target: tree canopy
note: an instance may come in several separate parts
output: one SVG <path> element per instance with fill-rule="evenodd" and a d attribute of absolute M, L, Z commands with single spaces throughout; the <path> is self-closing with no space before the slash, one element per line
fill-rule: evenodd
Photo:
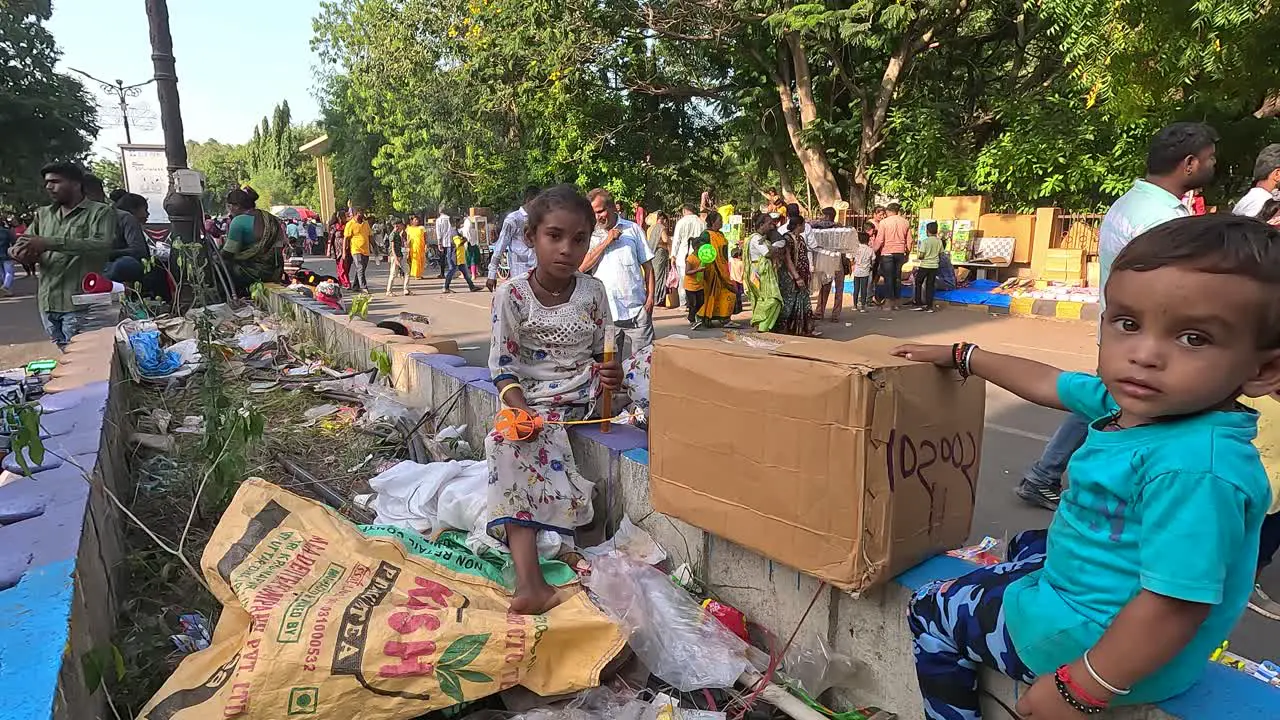
<path fill-rule="evenodd" d="M 314 21 L 315 45 L 329 74 L 323 91 L 324 129 L 332 138 L 340 197 L 407 210 L 442 202 L 511 206 L 523 185 L 562 182 L 606 186 L 624 201 L 669 207 L 713 186 L 718 196 L 751 202 L 762 185 L 778 185 L 786 194 L 825 205 L 844 200 L 861 209 L 877 192 L 917 203 L 937 194 L 986 192 L 1002 210 L 1054 204 L 1080 210 L 1104 206 L 1140 174 L 1148 140 L 1159 127 L 1173 120 L 1207 120 L 1222 133 L 1220 182 L 1210 192 L 1211 201 L 1242 193 L 1241 171 L 1280 125 L 1280 10 L 1253 0 L 1041 0 L 642 0 L 523 0 L 329 0 Z"/>
<path fill-rule="evenodd" d="M 243 144 L 224 144 L 212 139 L 205 142 L 187 141 L 188 160 L 191 167 L 206 175 L 204 206 L 211 211 L 221 206 L 228 191 L 249 184 L 259 195 L 259 205 L 264 208 L 284 204 L 316 207 L 319 203 L 313 159 L 297 148 L 318 136 L 321 131 L 313 125 L 293 123 L 288 103 L 284 101 L 275 108 L 270 118 L 264 117 L 259 125 L 255 125 L 251 140 Z"/>
<path fill-rule="evenodd" d="M 0 5 L 0 137 L 4 138 L 4 149 L 0 154 L 0 207 L 11 211 L 22 210 L 47 201 L 39 174 L 40 167 L 52 160 L 84 160 L 97 131 L 95 106 L 79 81 L 53 70 L 60 53 L 44 24 L 51 15 L 49 0 L 8 0 Z"/>

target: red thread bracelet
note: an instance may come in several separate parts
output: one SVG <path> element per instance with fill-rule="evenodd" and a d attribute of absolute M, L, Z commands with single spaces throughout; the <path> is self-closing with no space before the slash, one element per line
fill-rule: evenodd
<path fill-rule="evenodd" d="M 1064 664 L 1057 669 L 1055 676 L 1062 681 L 1081 702 L 1088 705 L 1099 708 L 1106 708 L 1108 703 L 1094 697 L 1071 678 L 1069 667 Z"/>

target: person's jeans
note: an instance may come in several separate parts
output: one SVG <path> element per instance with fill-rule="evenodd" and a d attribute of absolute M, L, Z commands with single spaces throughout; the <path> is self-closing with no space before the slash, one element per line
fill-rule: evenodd
<path fill-rule="evenodd" d="M 1070 412 L 1047 443 L 1040 458 L 1023 474 L 1023 482 L 1040 487 L 1060 488 L 1071 456 L 1084 444 L 1088 431 L 1088 421 L 1081 416 Z"/>
<path fill-rule="evenodd" d="M 11 290 L 15 277 L 15 261 L 6 259 L 0 261 L 0 276 L 2 276 L 2 286 L 4 290 Z"/>
<path fill-rule="evenodd" d="M 445 277 L 444 290 L 450 290 L 450 286 L 453 278 L 460 273 L 472 291 L 476 290 L 476 287 L 465 264 L 459 265 L 454 254 L 450 253 L 446 253 L 446 258 L 447 270 Z"/>
<path fill-rule="evenodd" d="M 1265 516 L 1261 532 L 1259 553 L 1258 570 L 1260 572 L 1271 564 L 1273 557 L 1280 548 L 1280 513 Z"/>
<path fill-rule="evenodd" d="M 351 280 L 352 289 L 366 292 L 370 291 L 367 278 L 367 271 L 369 260 L 369 255 L 363 254 L 352 254 L 352 272 L 353 276 Z"/>
<path fill-rule="evenodd" d="M 871 276 L 860 277 L 854 276 L 854 293 L 855 303 L 858 308 L 864 308 L 868 303 L 870 294 L 871 280 Z"/>
<path fill-rule="evenodd" d="M 938 268 L 917 268 L 916 273 L 916 287 L 913 304 L 928 308 L 933 308 Z"/>
<path fill-rule="evenodd" d="M 917 591 L 909 606 L 906 620 L 914 638 L 914 660 L 926 717 L 935 720 L 955 720 L 980 717 L 978 675 L 979 665 L 985 665 L 1023 683 L 1032 683 L 1036 676 L 1019 657 L 1005 621 L 1003 597 L 1008 587 L 1016 581 L 1044 567 L 1047 551 L 1047 530 L 1032 530 L 1019 533 L 1010 542 L 1005 563 L 978 569 L 952 581 L 931 583 Z"/>
<path fill-rule="evenodd" d="M 79 331 L 82 318 L 79 311 L 63 312 L 56 312 L 50 311 L 41 313 L 42 324 L 53 342 L 58 346 L 60 350 L 65 350 L 66 346 Z"/>
<path fill-rule="evenodd" d="M 624 347 L 618 348 L 620 358 L 629 358 L 638 351 L 653 344 L 654 340 L 654 333 L 651 315 L 642 309 L 634 319 L 623 321 L 618 321 L 613 324 L 624 333 L 625 339 Z"/>
<path fill-rule="evenodd" d="M 900 300 L 902 287 L 901 278 L 901 272 L 906 260 L 905 254 L 899 253 L 882 254 L 880 264 L 881 273 L 885 279 L 888 300 L 896 305 Z"/>
<path fill-rule="evenodd" d="M 142 262 L 131 256 L 122 256 L 108 263 L 104 268 L 103 275 L 114 282 L 118 282 L 126 286 L 137 282 L 141 282 L 145 272 Z"/>

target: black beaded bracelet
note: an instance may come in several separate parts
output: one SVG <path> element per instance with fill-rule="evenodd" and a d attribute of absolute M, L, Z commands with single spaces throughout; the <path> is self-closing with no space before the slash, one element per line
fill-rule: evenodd
<path fill-rule="evenodd" d="M 1085 704 L 1074 696 L 1063 680 L 1055 675 L 1055 684 L 1062 698 L 1074 709 L 1086 715 L 1094 715 L 1102 712 L 1103 708 Z"/>

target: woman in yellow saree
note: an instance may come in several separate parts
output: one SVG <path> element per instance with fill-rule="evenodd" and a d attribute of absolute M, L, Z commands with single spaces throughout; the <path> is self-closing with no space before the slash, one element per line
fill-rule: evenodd
<path fill-rule="evenodd" d="M 426 266 L 426 229 L 421 224 L 419 216 L 413 215 L 410 220 L 410 225 L 406 229 L 406 234 L 408 241 L 407 251 L 409 263 L 409 277 L 416 279 L 421 279 Z"/>
<path fill-rule="evenodd" d="M 727 240 L 721 231 L 722 219 L 718 212 L 712 211 L 707 214 L 706 222 L 707 230 L 699 239 L 699 249 L 708 243 L 715 251 L 715 261 L 703 265 L 704 303 L 696 315 L 704 324 L 712 326 L 736 327 L 731 320 L 737 294 L 731 275 Z"/>

